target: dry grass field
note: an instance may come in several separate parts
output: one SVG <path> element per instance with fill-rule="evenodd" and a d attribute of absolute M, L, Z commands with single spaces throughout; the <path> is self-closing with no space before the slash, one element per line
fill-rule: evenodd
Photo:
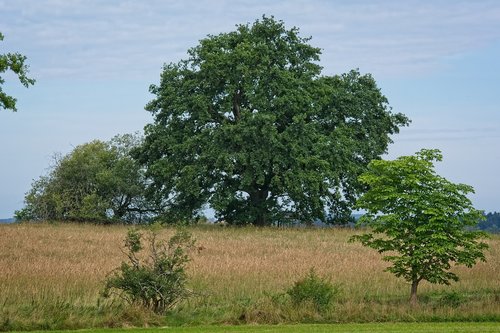
<path fill-rule="evenodd" d="M 0 225 L 0 328 L 4 330 L 17 329 L 41 329 L 181 324 L 331 322 L 422 321 L 499 321 L 500 314 L 500 236 L 493 236 L 487 241 L 490 245 L 486 263 L 480 263 L 473 268 L 455 268 L 461 280 L 449 286 L 436 286 L 424 282 L 420 288 L 421 304 L 415 309 L 407 304 L 408 284 L 383 271 L 386 265 L 375 251 L 347 241 L 355 232 L 349 229 L 279 229 L 227 228 L 208 226 L 194 227 L 190 229 L 197 241 L 192 261 L 189 265 L 190 286 L 197 294 L 163 318 L 122 303 L 119 299 L 103 300 L 99 295 L 107 274 L 126 258 L 120 250 L 128 227 L 44 223 L 30 224 Z M 333 307 L 325 313 L 318 313 L 310 308 L 296 308 L 284 304 L 282 293 L 311 269 L 340 286 L 341 292 Z M 166 229 L 162 232 L 166 238 L 174 233 L 174 229 Z"/>

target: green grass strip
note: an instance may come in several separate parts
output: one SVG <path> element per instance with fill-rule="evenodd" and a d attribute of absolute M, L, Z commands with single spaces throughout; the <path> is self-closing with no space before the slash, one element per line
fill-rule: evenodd
<path fill-rule="evenodd" d="M 309 324 L 287 325 L 264 325 L 224 326 L 181 327 L 150 328 L 128 329 L 101 329 L 73 331 L 74 332 L 111 333 L 226 333 L 236 332 L 239 333 L 301 333 L 348 333 L 367 332 L 402 333 L 476 333 L 500 333 L 500 323 L 496 322 L 464 323 L 451 322 L 449 323 L 379 323 L 357 324 Z M 68 332 L 72 331 L 39 331 L 45 333 Z"/>

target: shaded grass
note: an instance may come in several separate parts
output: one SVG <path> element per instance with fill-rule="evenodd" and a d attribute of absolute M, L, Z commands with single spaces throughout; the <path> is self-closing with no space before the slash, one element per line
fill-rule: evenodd
<path fill-rule="evenodd" d="M 165 325 L 180 325 L 321 322 L 446 321 L 500 321 L 500 288 L 497 280 L 500 275 L 500 236 L 492 236 L 486 262 L 478 264 L 471 269 L 455 268 L 462 281 L 447 287 L 423 283 L 420 289 L 421 305 L 414 309 L 407 304 L 409 285 L 382 270 L 386 267 L 377 252 L 346 241 L 356 232 L 349 229 L 274 229 L 203 227 L 192 227 L 191 231 L 197 239 L 197 249 L 189 266 L 190 288 L 198 292 L 200 296 L 189 299 L 163 318 L 142 309 L 125 305 L 119 300 L 103 300 L 99 295 L 105 276 L 125 259 L 120 250 L 127 228 L 123 226 L 104 226 L 44 223 L 40 224 L 0 225 L 0 329 L 9 330 L 138 326 Z M 340 287 L 342 292 L 327 311 L 319 313 L 309 306 L 294 307 L 283 293 L 296 281 L 304 276 L 311 268 Z M 164 236 L 173 235 L 174 229 L 165 229 Z"/>
<path fill-rule="evenodd" d="M 500 324 L 496 323 L 380 323 L 376 324 L 315 324 L 281 325 L 271 326 L 267 325 L 259 326 L 214 326 L 192 327 L 169 327 L 153 329 L 136 329 L 92 330 L 93 333 L 157 333 L 161 332 L 174 333 L 199 333 L 197 332 L 210 333 L 236 332 L 243 333 L 259 333 L 263 332 L 272 333 L 279 333 L 283 332 L 298 333 L 306 332 L 311 333 L 330 333 L 378 332 L 399 333 L 432 333 L 436 332 L 445 333 L 470 333 L 478 332 L 485 333 L 491 333 L 500 331 Z"/>

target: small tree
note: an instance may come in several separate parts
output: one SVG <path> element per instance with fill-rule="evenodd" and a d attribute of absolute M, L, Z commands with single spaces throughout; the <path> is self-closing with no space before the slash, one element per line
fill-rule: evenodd
<path fill-rule="evenodd" d="M 374 160 L 368 165 L 368 171 L 361 175 L 359 180 L 368 186 L 368 191 L 357 200 L 357 208 L 367 210 L 366 214 L 358 222 L 373 228 L 371 232 L 351 238 L 382 253 L 390 252 L 383 259 L 393 264 L 386 270 L 411 283 L 410 303 L 417 304 L 417 287 L 422 280 L 447 285 L 452 281 L 457 281 L 459 276 L 449 271 L 452 264 L 471 267 L 479 260 L 486 261 L 483 252 L 488 245 L 477 240 L 485 234 L 470 228 L 484 218 L 482 212 L 473 208 L 472 204 L 466 195 L 473 192 L 473 187 L 463 184 L 454 184 L 435 173 L 433 161 L 442 161 L 441 151 L 424 149 L 412 156 L 404 156 L 392 161 Z M 378 238 L 373 234 L 384 234 Z"/>
<path fill-rule="evenodd" d="M 74 221 L 95 221 L 108 223 L 119 221 L 134 223 L 140 223 L 152 216 L 154 208 L 145 200 L 145 193 L 146 181 L 143 170 L 130 155 L 130 150 L 140 144 L 140 138 L 129 134 L 114 137 L 109 143 L 96 140 L 78 146 L 70 153 L 62 157 L 56 158 L 55 163 L 48 174 L 33 182 L 31 190 L 26 194 L 25 199 L 26 206 L 21 210 L 16 212 L 16 218 L 20 220 L 49 220 Z"/>
<path fill-rule="evenodd" d="M 185 268 L 190 259 L 187 251 L 194 245 L 194 241 L 189 233 L 183 231 L 179 231 L 167 241 L 159 239 L 157 231 L 154 227 L 149 230 L 147 238 L 149 255 L 146 257 L 139 254 L 144 249 L 142 240 L 143 234 L 134 229 L 129 230 L 125 242 L 125 253 L 128 258 L 128 262 L 122 262 L 121 266 L 112 273 L 107 279 L 103 295 L 108 298 L 115 291 L 130 303 L 136 303 L 151 309 L 157 313 L 163 313 L 174 306 L 190 294 L 186 286 L 187 279 Z"/>
<path fill-rule="evenodd" d="M 29 71 L 29 67 L 25 62 L 27 57 L 18 53 L 8 53 L 6 54 L 0 54 L 0 74 L 10 70 L 17 76 L 22 85 L 26 87 L 35 83 L 35 80 L 27 77 Z M 9 109 L 13 111 L 17 111 L 16 105 L 17 99 L 7 94 L 2 90 L 2 85 L 6 82 L 0 75 L 0 109 Z M 0 32 L 0 42 L 4 40 L 4 35 Z"/>

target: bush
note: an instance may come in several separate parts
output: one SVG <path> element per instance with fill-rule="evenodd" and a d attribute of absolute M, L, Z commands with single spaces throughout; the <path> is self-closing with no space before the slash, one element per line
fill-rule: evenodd
<path fill-rule="evenodd" d="M 324 310 L 329 307 L 335 296 L 339 295 L 340 289 L 327 280 L 318 276 L 312 268 L 306 277 L 298 281 L 286 292 L 290 297 L 294 305 L 300 305 L 307 302 L 311 302 L 315 306 L 317 310 Z"/>
<path fill-rule="evenodd" d="M 188 252 L 194 245 L 194 241 L 189 233 L 185 231 L 179 231 L 167 241 L 159 239 L 157 229 L 151 227 L 147 236 L 149 255 L 145 257 L 139 255 L 144 248 L 142 244 L 143 234 L 135 229 L 129 230 L 125 241 L 125 253 L 129 260 L 121 264 L 107 279 L 103 294 L 106 298 L 115 292 L 130 303 L 139 304 L 152 310 L 156 313 L 163 313 L 174 306 L 180 301 L 189 296 L 190 292 L 186 287 L 187 278 L 185 270 L 185 266 L 190 260 Z"/>
<path fill-rule="evenodd" d="M 442 295 L 438 301 L 439 305 L 444 306 L 449 306 L 455 308 L 459 307 L 461 305 L 466 301 L 466 297 L 462 294 L 458 292 L 454 291 L 450 291 L 452 292 L 447 292 Z"/>

